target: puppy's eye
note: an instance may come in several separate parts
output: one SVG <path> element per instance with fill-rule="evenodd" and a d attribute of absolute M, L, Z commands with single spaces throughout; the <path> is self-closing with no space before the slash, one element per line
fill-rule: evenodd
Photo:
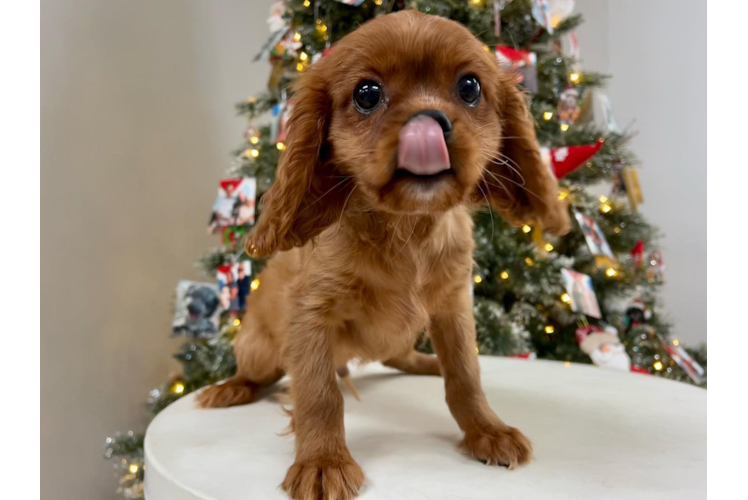
<path fill-rule="evenodd" d="M 368 80 L 358 84 L 353 93 L 353 102 L 358 111 L 362 113 L 369 113 L 377 107 L 381 101 L 382 97 L 382 85 L 374 81 Z"/>
<path fill-rule="evenodd" d="M 481 88 L 480 83 L 476 77 L 472 75 L 468 75 L 461 77 L 457 84 L 457 89 L 459 96 L 464 103 L 470 106 L 475 106 L 479 101 L 481 93 Z"/>

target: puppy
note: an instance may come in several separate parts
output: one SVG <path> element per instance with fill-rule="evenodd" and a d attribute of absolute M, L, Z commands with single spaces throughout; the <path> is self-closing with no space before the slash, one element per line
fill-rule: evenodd
<path fill-rule="evenodd" d="M 558 186 L 548 167 L 543 163 L 524 97 L 513 84 L 513 76 L 500 70 L 495 59 L 465 27 L 443 18 L 405 11 L 372 20 L 338 42 L 330 54 L 301 74 L 296 85 L 286 150 L 281 157 L 276 180 L 264 198 L 264 208 L 255 230 L 248 236 L 247 251 L 258 258 L 275 254 L 259 277 L 262 286 L 250 296 L 247 315 L 235 344 L 237 376 L 200 394 L 200 403 L 206 407 L 221 407 L 254 401 L 260 388 L 290 374 L 293 405 L 292 428 L 296 437 L 296 457 L 281 486 L 293 499 L 355 498 L 365 476 L 350 454 L 345 442 L 343 399 L 336 383 L 336 369 L 351 359 L 376 360 L 409 373 L 443 375 L 448 407 L 464 434 L 461 447 L 475 459 L 512 468 L 531 459 L 531 442 L 518 430 L 503 423 L 489 406 L 481 389 L 470 287 L 473 249 L 471 211 L 485 200 L 512 224 L 532 223 L 559 234 L 568 230 L 568 211 L 558 200 Z M 426 329 L 438 356 L 429 356 L 413 351 L 416 336 Z"/>

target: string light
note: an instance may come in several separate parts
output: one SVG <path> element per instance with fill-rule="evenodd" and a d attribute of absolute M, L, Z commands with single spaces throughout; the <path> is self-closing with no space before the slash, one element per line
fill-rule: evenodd
<path fill-rule="evenodd" d="M 561 200 L 563 200 L 568 197 L 568 191 L 564 190 L 561 190 L 559 193 L 558 199 Z"/>
<path fill-rule="evenodd" d="M 256 158 L 259 156 L 259 150 L 257 149 L 251 149 L 249 152 L 251 157 Z"/>
<path fill-rule="evenodd" d="M 301 39 L 301 34 L 299 32 L 295 32 L 293 38 L 293 39 L 295 42 L 299 42 Z"/>
<path fill-rule="evenodd" d="M 551 111 L 545 111 L 543 114 L 543 119 L 546 121 L 548 121 L 552 119 L 554 113 Z"/>
<path fill-rule="evenodd" d="M 250 143 L 253 144 L 258 144 L 259 140 L 259 137 L 255 136 L 251 136 L 249 140 Z"/>
<path fill-rule="evenodd" d="M 279 142 L 276 144 L 276 148 L 280 151 L 282 151 L 286 149 L 286 147 L 284 143 L 283 142 Z"/>
<path fill-rule="evenodd" d="M 611 277 L 611 278 L 616 276 L 618 275 L 618 271 L 612 267 L 608 267 L 605 272 L 606 276 Z"/>
<path fill-rule="evenodd" d="M 529 257 L 526 257 L 525 260 L 526 265 L 528 266 L 532 266 L 534 265 L 534 261 Z"/>
<path fill-rule="evenodd" d="M 571 365 L 572 364 L 568 361 L 567 360 L 564 364 L 565 369 L 566 368 L 569 368 Z"/>
<path fill-rule="evenodd" d="M 382 0 L 374 0 L 374 4 L 378 6 L 381 6 L 382 4 Z"/>
<path fill-rule="evenodd" d="M 252 290 L 256 290 L 259 288 L 260 284 L 260 280 L 258 279 L 254 279 L 250 284 L 251 291 Z"/>
<path fill-rule="evenodd" d="M 605 214 L 611 212 L 612 208 L 612 207 L 609 203 L 605 203 L 600 206 L 600 211 Z"/>
<path fill-rule="evenodd" d="M 509 273 L 506 271 L 502 271 L 500 274 L 501 279 L 505 280 L 509 278 Z"/>
<path fill-rule="evenodd" d="M 551 252 L 554 248 L 552 244 L 551 243 L 547 243 L 544 245 L 544 249 L 548 252 Z"/>
<path fill-rule="evenodd" d="M 653 368 L 658 371 L 661 371 L 663 368 L 663 364 L 661 361 L 657 361 L 653 364 Z"/>
<path fill-rule="evenodd" d="M 531 232 L 532 230 L 531 226 L 525 224 L 525 225 L 522 226 L 522 232 L 526 234 Z"/>
<path fill-rule="evenodd" d="M 140 467 L 136 464 L 134 463 L 129 465 L 129 471 L 131 474 L 135 474 L 138 472 L 139 468 Z"/>
<path fill-rule="evenodd" d="M 608 198 L 606 196 L 602 195 L 599 198 L 600 203 L 606 203 L 608 202 Z"/>
<path fill-rule="evenodd" d="M 476 354 L 480 354 L 478 353 L 480 352 L 478 347 L 476 346 L 475 348 Z"/>
<path fill-rule="evenodd" d="M 618 234 L 619 232 L 620 234 L 621 229 L 619 227 L 615 227 L 614 229 L 614 233 Z"/>
<path fill-rule="evenodd" d="M 303 6 L 309 8 L 311 4 L 310 0 L 304 0 L 303 5 Z"/>
<path fill-rule="evenodd" d="M 241 324 L 241 320 L 239 318 L 235 318 L 233 321 L 233 325 L 235 326 L 239 326 Z"/>
<path fill-rule="evenodd" d="M 316 29 L 322 33 L 326 32 L 327 31 L 327 27 L 326 25 L 322 23 L 321 19 L 317 19 L 316 21 L 317 27 L 316 25 Z"/>
<path fill-rule="evenodd" d="M 302 72 L 304 69 L 304 64 L 300 62 L 301 63 L 297 63 L 296 68 L 298 72 Z"/>
<path fill-rule="evenodd" d="M 299 55 L 299 59 L 302 61 L 307 61 L 308 59 L 308 55 L 307 53 L 302 51 Z"/>
<path fill-rule="evenodd" d="M 184 392 L 185 388 L 184 384 L 180 382 L 176 382 L 172 388 L 172 391 L 176 394 L 181 394 Z"/>
<path fill-rule="evenodd" d="M 481 276 L 476 274 L 473 278 L 473 281 L 477 284 L 481 283 L 483 280 Z"/>
<path fill-rule="evenodd" d="M 569 124 L 565 123 L 561 123 L 563 124 L 560 124 L 560 130 L 563 132 L 567 131 L 569 128 Z"/>
<path fill-rule="evenodd" d="M 566 304 L 569 304 L 573 301 L 568 293 L 563 293 L 561 296 L 561 301 Z"/>
<path fill-rule="evenodd" d="M 576 72 L 574 72 L 569 75 L 569 80 L 573 83 L 578 83 L 580 80 L 580 74 Z"/>
<path fill-rule="evenodd" d="M 257 101 L 256 97 L 252 96 L 251 96 L 247 99 L 248 103 L 253 104 L 257 103 Z"/>
<path fill-rule="evenodd" d="M 544 329 L 545 333 L 549 334 L 553 334 L 555 332 L 555 328 L 551 325 L 546 325 Z"/>
<path fill-rule="evenodd" d="M 481 4 L 483 0 L 470 0 L 472 4 L 477 6 Z"/>
<path fill-rule="evenodd" d="M 679 345 L 679 341 L 676 339 L 675 338 L 672 342 L 672 343 L 674 346 L 678 346 Z"/>
<path fill-rule="evenodd" d="M 491 51 L 490 50 L 490 47 L 487 45 L 483 45 L 483 50 L 487 52 Z"/>

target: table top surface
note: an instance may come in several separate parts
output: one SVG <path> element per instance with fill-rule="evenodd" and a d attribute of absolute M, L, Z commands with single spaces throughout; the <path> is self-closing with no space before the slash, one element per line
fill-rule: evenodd
<path fill-rule="evenodd" d="M 591 366 L 544 361 L 481 357 L 483 388 L 492 407 L 505 422 L 522 430 L 533 442 L 535 460 L 515 470 L 486 466 L 463 455 L 456 446 L 462 435 L 446 407 L 442 378 L 402 374 L 375 363 L 352 369 L 352 377 L 363 401 L 358 402 L 344 388 L 346 438 L 351 453 L 367 475 L 361 499 L 494 499 L 498 498 L 609 499 L 706 499 L 706 390 L 641 374 L 611 371 Z M 225 409 L 196 409 L 193 395 L 187 395 L 160 413 L 149 426 L 146 437 L 146 495 L 149 500 L 231 500 L 287 498 L 279 486 L 293 460 L 293 436 L 280 436 L 289 422 L 276 398 L 271 395 L 251 405 Z"/>

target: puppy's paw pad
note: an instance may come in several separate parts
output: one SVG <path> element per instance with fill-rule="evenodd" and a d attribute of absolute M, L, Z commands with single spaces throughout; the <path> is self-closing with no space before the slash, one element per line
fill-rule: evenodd
<path fill-rule="evenodd" d="M 281 486 L 293 500 L 315 500 L 320 499 L 351 500 L 357 497 L 360 488 L 363 484 L 365 476 L 362 470 L 354 460 L 330 461 L 319 461 L 297 462 L 291 466 Z"/>
<path fill-rule="evenodd" d="M 532 457 L 532 446 L 530 442 L 518 429 L 506 426 L 502 428 L 498 427 L 487 430 L 466 433 L 461 446 L 469 455 L 488 465 L 500 465 L 512 469 L 521 464 L 528 462 Z"/>

